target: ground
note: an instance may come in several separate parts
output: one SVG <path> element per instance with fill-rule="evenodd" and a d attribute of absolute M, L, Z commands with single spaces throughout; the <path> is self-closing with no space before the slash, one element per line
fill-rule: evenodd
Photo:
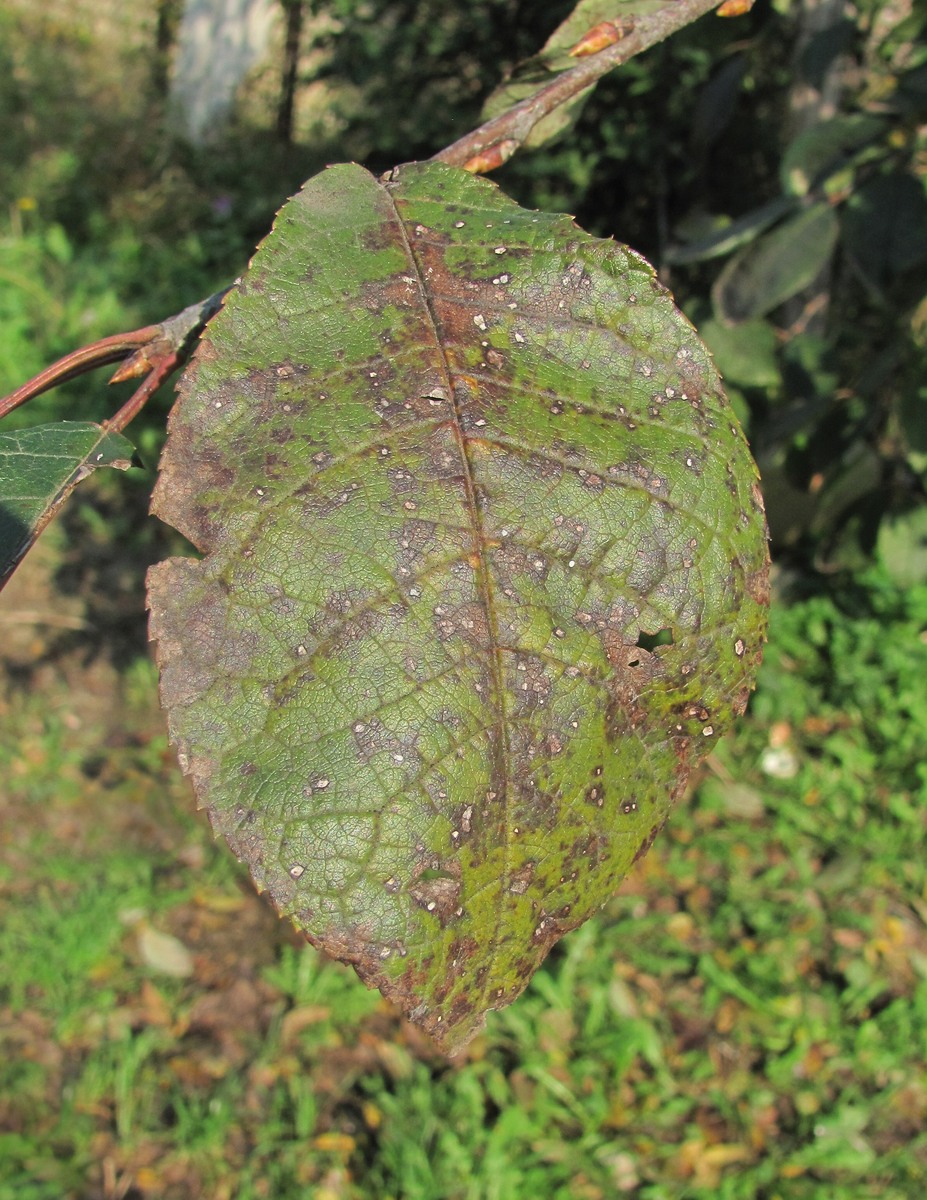
<path fill-rule="evenodd" d="M 306 947 L 254 892 L 243 870 L 213 839 L 168 746 L 146 648 L 141 573 L 162 544 L 109 536 L 113 507 L 136 502 L 106 484 L 91 505 L 50 530 L 2 597 L 0 908 L 0 1042 L 0 1200 L 335 1198 L 638 1197 L 642 1200 L 777 1197 L 901 1200 L 927 1185 L 925 772 L 919 760 L 927 714 L 923 690 L 927 590 L 899 591 L 877 575 L 839 594 L 816 587 L 799 596 L 779 578 L 769 654 L 749 715 L 720 748 L 654 848 L 599 917 L 561 942 L 519 1003 L 497 1015 L 460 1058 L 449 1061 L 347 970 Z"/>

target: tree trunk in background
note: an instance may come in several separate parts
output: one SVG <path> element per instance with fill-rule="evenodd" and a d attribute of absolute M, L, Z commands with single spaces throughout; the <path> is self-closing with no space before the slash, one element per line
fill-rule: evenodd
<path fill-rule="evenodd" d="M 231 111 L 237 88 L 266 53 L 275 24 L 281 14 L 277 0 L 185 0 L 179 30 L 173 77 L 170 90 L 170 102 L 175 128 L 195 143 L 205 143 L 219 130 Z"/>
<path fill-rule="evenodd" d="M 789 97 L 791 119 L 786 134 L 785 145 L 806 130 L 835 116 L 839 110 L 841 96 L 845 89 L 847 70 L 846 43 L 847 25 L 844 0 L 801 0 L 798 9 L 798 34 L 793 56 L 793 83 Z M 784 314 L 787 327 L 794 333 L 823 333 L 826 325 L 832 282 L 832 268 L 829 264 L 820 274 L 812 285 L 785 305 Z"/>
<path fill-rule="evenodd" d="M 277 136 L 283 144 L 288 145 L 292 142 L 295 96 L 297 87 L 300 46 L 304 14 L 304 0 L 283 0 L 286 13 L 286 31 L 280 101 L 277 116 Z"/>
<path fill-rule="evenodd" d="M 152 84 L 155 96 L 162 100 L 166 100 L 169 94 L 171 61 L 177 36 L 182 4 L 182 0 L 158 0 L 157 7 L 155 39 L 155 52 L 152 67 Z"/>

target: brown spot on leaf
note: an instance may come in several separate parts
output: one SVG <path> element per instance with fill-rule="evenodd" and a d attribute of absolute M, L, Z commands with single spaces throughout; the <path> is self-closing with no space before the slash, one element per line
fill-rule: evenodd
<path fill-rule="evenodd" d="M 535 862 L 529 861 L 515 871 L 510 874 L 508 884 L 508 891 L 514 895 L 523 895 L 528 889 L 534 877 L 536 866 Z"/>
<path fill-rule="evenodd" d="M 587 802 L 599 808 L 603 807 L 605 802 L 605 789 L 600 783 L 587 788 L 583 796 Z"/>
<path fill-rule="evenodd" d="M 460 906 L 461 887 L 459 862 L 453 860 L 440 872 L 425 871 L 408 889 L 410 896 L 417 905 L 435 916 L 443 927 L 458 917 L 457 911 Z"/>
<path fill-rule="evenodd" d="M 443 642 L 455 637 L 461 639 L 482 652 L 488 652 L 491 648 L 491 638 L 487 614 L 484 607 L 476 602 L 456 605 L 437 605 L 433 611 L 435 632 L 439 640 Z"/>
<path fill-rule="evenodd" d="M 636 863 L 645 856 L 652 846 L 654 841 L 666 822 L 664 821 L 653 826 L 646 837 L 641 843 L 634 855 L 633 863 Z"/>
<path fill-rule="evenodd" d="M 767 562 L 760 570 L 751 571 L 747 575 L 745 581 L 745 587 L 748 595 L 757 603 L 768 608 L 770 597 L 769 570 Z"/>

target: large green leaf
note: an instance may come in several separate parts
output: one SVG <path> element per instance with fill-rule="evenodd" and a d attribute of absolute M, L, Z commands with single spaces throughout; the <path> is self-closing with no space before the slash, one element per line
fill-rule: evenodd
<path fill-rule="evenodd" d="M 127 439 L 96 424 L 83 422 L 63 422 L 23 429 L 0 436 L 0 587 L 4 584 L 27 551 L 79 482 L 99 467 L 109 466 L 124 469 L 131 465 L 135 449 Z"/>
<path fill-rule="evenodd" d="M 478 1029 L 485 1011 L 512 1002 L 555 941 L 595 912 L 654 838 L 690 773 L 745 704 L 761 651 L 768 589 L 765 528 L 755 469 L 706 352 L 646 263 L 626 247 L 586 236 L 568 218 L 521 210 L 490 182 L 438 164 L 402 166 L 384 183 L 354 165 L 329 168 L 284 207 L 237 291 L 212 323 L 180 386 L 154 507 L 206 554 L 202 561 L 173 559 L 152 570 L 149 599 L 172 735 L 210 818 L 283 913 L 452 1049 Z"/>

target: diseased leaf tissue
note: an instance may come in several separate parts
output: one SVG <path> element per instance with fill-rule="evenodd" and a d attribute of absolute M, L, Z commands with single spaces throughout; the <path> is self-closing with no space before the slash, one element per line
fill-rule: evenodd
<path fill-rule="evenodd" d="M 448 1048 L 458 1047 L 480 1027 L 485 1012 L 513 1001 L 556 940 L 596 911 L 651 843 L 691 771 L 744 707 L 760 657 L 767 601 L 767 540 L 755 469 L 706 351 L 646 263 L 626 247 L 586 236 L 568 218 L 521 210 L 491 183 L 440 164 L 404 166 L 380 182 L 357 166 L 335 166 L 312 180 L 284 208 L 238 289 L 211 323 L 179 389 L 154 508 L 193 542 L 203 559 L 173 559 L 152 570 L 148 591 L 173 739 L 214 824 L 274 901 L 317 945 L 353 966 Z"/>

